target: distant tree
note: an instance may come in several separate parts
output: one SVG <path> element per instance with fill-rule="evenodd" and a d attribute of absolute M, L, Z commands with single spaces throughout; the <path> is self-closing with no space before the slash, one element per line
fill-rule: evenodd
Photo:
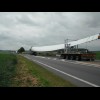
<path fill-rule="evenodd" d="M 22 46 L 18 51 L 18 53 L 26 52 L 25 51 L 25 50 Z"/>

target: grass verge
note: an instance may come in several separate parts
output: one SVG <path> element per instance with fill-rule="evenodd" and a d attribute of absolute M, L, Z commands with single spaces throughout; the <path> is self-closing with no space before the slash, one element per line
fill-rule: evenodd
<path fill-rule="evenodd" d="M 28 86 L 32 87 L 30 86 L 45 87 L 73 87 L 74 85 L 67 81 L 59 77 L 45 69 L 39 65 L 31 61 L 30 61 L 22 56 L 18 55 L 17 57 L 18 59 L 17 72 L 18 72 L 16 76 L 18 76 L 15 78 L 16 82 L 14 83 L 18 85 L 16 86 Z"/>
<path fill-rule="evenodd" d="M 45 69 L 41 66 L 27 59 L 22 56 L 19 55 L 9 54 L 0 53 L 0 87 L 74 87 L 74 85 L 67 81 L 59 77 Z"/>

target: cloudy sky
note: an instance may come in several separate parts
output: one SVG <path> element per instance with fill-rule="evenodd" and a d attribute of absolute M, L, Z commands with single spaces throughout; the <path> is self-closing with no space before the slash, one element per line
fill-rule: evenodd
<path fill-rule="evenodd" d="M 17 50 L 21 47 L 23 47 L 28 50 L 29 50 L 31 46 L 42 46 L 49 45 L 60 44 L 64 43 L 64 40 L 68 38 L 70 41 L 79 39 L 83 38 L 100 33 L 100 13 L 98 12 L 0 12 L 0 50 Z M 91 50 L 100 50 L 100 40 L 97 40 L 92 42 L 79 45 L 79 47 L 83 47 L 87 48 Z"/>

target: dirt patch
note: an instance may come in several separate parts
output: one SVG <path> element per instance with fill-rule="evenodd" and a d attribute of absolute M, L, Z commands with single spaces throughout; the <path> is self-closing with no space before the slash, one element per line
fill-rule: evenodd
<path fill-rule="evenodd" d="M 16 83 L 17 83 L 18 88 L 19 86 L 22 87 L 31 87 L 38 86 L 38 80 L 37 79 L 33 77 L 28 75 L 29 76 L 23 76 L 25 77 L 21 76 L 20 78 L 18 77 L 14 78 L 15 82 Z"/>

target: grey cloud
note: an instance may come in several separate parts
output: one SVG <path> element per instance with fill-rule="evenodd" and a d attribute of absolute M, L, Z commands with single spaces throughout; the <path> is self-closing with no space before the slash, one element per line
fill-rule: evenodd
<path fill-rule="evenodd" d="M 100 20 L 99 22 L 100 18 L 100 13 L 94 12 L 92 13 L 86 13 L 86 18 L 83 23 L 84 23 L 84 25 L 91 28 L 95 28 L 100 27 Z"/>
<path fill-rule="evenodd" d="M 32 21 L 27 15 L 22 15 L 22 17 L 21 18 L 17 18 L 17 20 L 19 23 L 28 25 L 37 26 L 38 24 L 37 23 Z"/>
<path fill-rule="evenodd" d="M 0 13 L 0 49 L 17 49 L 21 46 L 23 46 L 27 49 L 28 49 L 32 46 L 50 45 L 64 43 L 64 41 L 67 37 L 68 38 L 72 40 L 75 40 L 87 37 L 95 34 L 100 33 L 100 13 L 98 12 L 24 12 L 10 12 L 5 13 Z M 88 47 L 89 47 L 90 50 L 100 50 L 99 41 L 93 41 L 95 42 L 91 42 Z M 84 46 L 85 48 L 86 44 L 85 44 L 81 45 L 79 47 Z M 96 46 L 95 44 L 96 42 Z"/>

